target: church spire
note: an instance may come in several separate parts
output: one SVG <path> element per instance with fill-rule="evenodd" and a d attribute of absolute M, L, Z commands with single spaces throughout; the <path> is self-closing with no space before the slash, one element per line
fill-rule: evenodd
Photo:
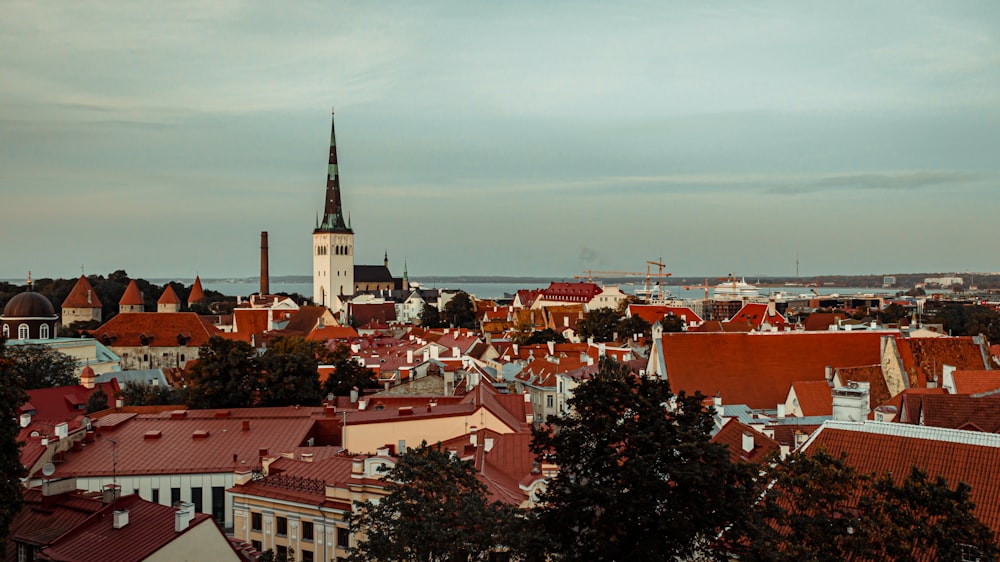
<path fill-rule="evenodd" d="M 349 231 L 350 227 L 344 221 L 339 182 L 339 174 L 336 147 L 334 121 L 331 113 L 331 130 L 327 185 L 323 219 L 318 230 L 333 231 Z"/>

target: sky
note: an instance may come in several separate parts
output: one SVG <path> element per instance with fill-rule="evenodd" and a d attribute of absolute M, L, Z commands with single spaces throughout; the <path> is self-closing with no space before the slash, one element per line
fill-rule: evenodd
<path fill-rule="evenodd" d="M 122 270 L 143 278 L 240 277 L 259 272 L 259 232 L 269 231 L 271 275 L 310 275 L 312 229 L 323 206 L 331 114 L 334 107 L 343 202 L 355 232 L 356 263 L 380 264 L 386 251 L 395 276 L 407 265 L 410 276 L 507 275 L 570 277 L 591 270 L 645 271 L 647 260 L 662 259 L 676 276 L 773 275 L 812 275 L 999 271 L 995 222 L 1000 214 L 1000 2 L 988 1 L 780 2 L 466 2 L 178 2 L 0 1 L 0 278 L 71 277 Z"/>

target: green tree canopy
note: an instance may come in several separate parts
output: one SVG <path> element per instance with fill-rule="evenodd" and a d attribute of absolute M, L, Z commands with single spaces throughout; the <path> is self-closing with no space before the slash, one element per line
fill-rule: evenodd
<path fill-rule="evenodd" d="M 898 485 L 889 474 L 879 477 L 860 473 L 848 464 L 845 457 L 835 458 L 821 451 L 813 455 L 794 454 L 773 465 L 763 478 L 766 492 L 746 521 L 750 527 L 732 541 L 741 560 L 756 561 L 810 560 L 820 562 L 848 560 L 904 560 L 927 559 L 952 560 L 996 560 L 1000 553 L 988 528 L 973 515 L 968 485 L 960 484 L 952 489 L 943 478 L 929 479 L 925 473 L 915 468 Z"/>
<path fill-rule="evenodd" d="M 261 370 L 261 382 L 259 386 L 258 402 L 259 406 L 276 406 L 299 405 L 311 406 L 320 405 L 321 399 L 318 366 L 321 358 L 326 359 L 326 349 L 321 343 L 300 337 L 280 337 L 273 340 L 260 360 Z"/>
<path fill-rule="evenodd" d="M 132 382 L 124 385 L 120 392 L 126 405 L 134 406 L 147 405 L 162 405 L 181 404 L 184 402 L 179 391 L 168 386 L 160 385 L 154 385 L 144 382 Z"/>
<path fill-rule="evenodd" d="M 664 333 L 672 333 L 683 332 L 685 329 L 685 324 L 683 319 L 676 315 L 670 314 L 671 315 L 666 315 L 659 321 Z"/>
<path fill-rule="evenodd" d="M 565 343 L 566 341 L 565 337 L 551 328 L 545 328 L 545 329 L 538 331 L 532 333 L 525 341 L 521 342 L 527 345 L 547 343 L 551 341 L 558 344 Z"/>
<path fill-rule="evenodd" d="M 23 504 L 23 496 L 21 478 L 26 476 L 26 471 L 20 461 L 19 451 L 23 443 L 17 441 L 20 428 L 18 423 L 20 406 L 29 400 L 23 382 L 18 370 L 14 368 L 14 363 L 7 355 L 9 349 L 0 337 L 0 542 L 6 537 L 11 523 Z"/>
<path fill-rule="evenodd" d="M 542 523 L 554 542 L 553 560 L 658 560 L 687 559 L 699 552 L 735 518 L 746 510 L 753 496 L 749 473 L 730 463 L 726 447 L 708 442 L 714 415 L 704 408 L 702 395 L 672 394 L 665 380 L 641 377 L 629 371 L 628 366 L 603 357 L 593 378 L 579 385 L 568 402 L 570 412 L 548 420 L 551 425 L 535 432 L 532 448 L 542 458 L 559 466 L 559 471 L 540 498 Z"/>
<path fill-rule="evenodd" d="M 379 387 L 372 370 L 360 364 L 352 358 L 350 350 L 345 344 L 339 344 L 329 356 L 327 362 L 334 366 L 334 372 L 329 375 L 324 383 L 324 395 L 331 393 L 337 396 L 347 396 L 354 387 L 360 390 Z"/>
<path fill-rule="evenodd" d="M 584 318 L 577 323 L 577 331 L 582 339 L 587 340 L 591 338 L 596 342 L 609 342 L 615 340 L 618 333 L 619 323 L 624 317 L 613 309 L 607 307 L 603 307 L 589 311 Z"/>
<path fill-rule="evenodd" d="M 7 354 L 12 363 L 9 367 L 24 384 L 26 390 L 74 385 L 80 383 L 77 374 L 77 364 L 74 358 L 45 345 L 33 344 L 7 346 Z"/>
<path fill-rule="evenodd" d="M 424 303 L 419 317 L 419 325 L 424 328 L 437 328 L 445 325 L 441 320 L 440 315 L 440 311 L 435 307 L 427 303 Z"/>
<path fill-rule="evenodd" d="M 508 538 L 513 541 L 512 533 L 521 515 L 517 509 L 501 503 L 489 503 L 485 485 L 479 481 L 471 464 L 452 455 L 438 446 L 428 446 L 426 442 L 400 456 L 396 465 L 388 471 L 385 478 L 387 495 L 376 502 L 358 502 L 350 523 L 352 532 L 365 538 L 352 549 L 349 559 L 354 562 L 438 561 L 447 562 L 482 560 L 491 552 L 509 549 Z"/>
<path fill-rule="evenodd" d="M 87 414 L 93 413 L 108 409 L 108 400 L 109 398 L 100 386 L 97 386 L 95 390 L 90 395 L 87 402 L 86 409 Z"/>
<path fill-rule="evenodd" d="M 475 307 L 469 294 L 463 291 L 459 291 L 445 304 L 443 312 L 444 321 L 454 327 L 474 328 L 475 324 Z"/>
<path fill-rule="evenodd" d="M 225 339 L 214 335 L 200 350 L 198 359 L 191 368 L 191 380 L 187 388 L 185 403 L 192 408 L 232 408 L 249 407 L 253 405 L 261 375 L 260 361 L 256 350 L 246 342 Z"/>

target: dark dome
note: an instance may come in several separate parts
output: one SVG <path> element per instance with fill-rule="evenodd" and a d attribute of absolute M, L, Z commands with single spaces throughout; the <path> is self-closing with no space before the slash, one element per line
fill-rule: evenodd
<path fill-rule="evenodd" d="M 14 296 L 7 304 L 4 309 L 2 316 L 5 318 L 56 318 L 57 316 L 51 302 L 44 296 L 39 293 L 28 291 Z"/>

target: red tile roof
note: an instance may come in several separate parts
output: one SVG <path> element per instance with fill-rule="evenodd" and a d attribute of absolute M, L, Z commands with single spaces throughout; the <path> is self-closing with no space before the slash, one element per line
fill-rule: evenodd
<path fill-rule="evenodd" d="M 689 324 L 692 322 L 698 323 L 702 322 L 702 318 L 688 307 L 679 307 L 659 305 L 645 305 L 631 304 L 629 307 L 630 314 L 641 318 L 651 324 L 658 322 L 666 316 L 674 316 L 678 318 L 684 317 L 685 322 Z"/>
<path fill-rule="evenodd" d="M 593 283 L 588 283 L 582 282 L 574 283 L 552 282 L 549 287 L 541 291 L 541 299 L 548 301 L 555 301 L 578 302 L 585 303 L 590 301 L 602 291 L 600 287 Z"/>
<path fill-rule="evenodd" d="M 69 421 L 86 414 L 86 407 L 91 395 L 101 389 L 107 396 L 107 407 L 114 407 L 114 396 L 120 389 L 117 379 L 113 379 L 109 382 L 96 384 L 95 388 L 88 389 L 82 385 L 76 385 L 28 390 L 29 403 L 21 407 L 23 413 L 26 406 L 34 410 L 32 417 L 32 422 L 51 421 Z"/>
<path fill-rule="evenodd" d="M 320 341 L 327 341 L 346 340 L 360 337 L 358 332 L 352 326 L 328 326 L 321 328 L 316 328 L 309 332 L 305 339 Z"/>
<path fill-rule="evenodd" d="M 119 302 L 119 305 L 128 306 L 142 306 L 144 303 L 142 296 L 134 279 L 131 279 L 122 297 Z"/>
<path fill-rule="evenodd" d="M 767 459 L 770 454 L 780 452 L 780 446 L 778 442 L 764 434 L 740 422 L 733 417 L 709 440 L 713 443 L 723 444 L 728 448 L 731 463 L 741 462 L 760 463 Z M 752 448 L 748 451 L 744 450 L 743 441 L 744 434 L 753 438 Z"/>
<path fill-rule="evenodd" d="M 103 305 L 97 294 L 93 289 L 89 281 L 85 276 L 81 276 L 71 291 L 62 304 L 62 308 L 101 308 Z"/>
<path fill-rule="evenodd" d="M 172 285 L 168 283 L 165 288 L 159 299 L 158 298 L 157 304 L 169 304 L 180 305 L 181 302 Z"/>
<path fill-rule="evenodd" d="M 187 529 L 178 534 L 175 530 L 175 508 L 143 500 L 137 495 L 122 496 L 113 504 L 108 504 L 99 512 L 91 516 L 43 550 L 43 556 L 48 560 L 76 561 L 99 560 L 106 562 L 128 562 L 145 559 L 196 526 L 204 524 L 215 527 L 219 540 L 227 543 L 225 536 L 208 514 L 196 513 Z M 113 514 L 114 510 L 128 510 L 129 523 L 118 529 L 113 528 Z"/>
<path fill-rule="evenodd" d="M 350 313 L 354 319 L 355 323 L 360 326 L 366 325 L 376 321 L 383 323 L 393 322 L 397 320 L 394 303 L 372 303 L 368 304 L 350 304 Z"/>
<path fill-rule="evenodd" d="M 804 329 L 807 331 L 827 331 L 831 325 L 836 325 L 838 321 L 846 319 L 847 315 L 842 313 L 822 312 L 813 312 L 807 316 L 804 322 Z"/>
<path fill-rule="evenodd" d="M 960 370 L 980 370 L 988 368 L 982 347 L 970 337 L 905 338 L 900 336 L 895 339 L 905 369 L 910 377 L 910 387 L 927 387 L 927 380 L 941 380 L 943 365 L 951 365 Z"/>
<path fill-rule="evenodd" d="M 842 383 L 846 385 L 849 381 L 858 382 L 868 382 L 870 387 L 870 404 L 872 409 L 887 403 L 892 398 L 880 363 L 875 365 L 853 367 L 841 367 L 836 369 Z"/>
<path fill-rule="evenodd" d="M 348 456 L 334 456 L 305 462 L 300 455 L 297 459 L 281 458 L 275 460 L 268 466 L 268 476 L 262 479 L 235 486 L 229 490 L 236 493 L 287 501 L 292 501 L 316 505 L 326 501 L 325 486 L 344 486 L 351 481 L 353 458 Z M 288 477 L 294 477 L 313 481 L 318 485 L 314 489 L 304 486 L 293 488 L 281 482 Z"/>
<path fill-rule="evenodd" d="M 955 383 L 955 394 L 977 394 L 997 391 L 1000 387 L 1000 370 L 955 370 L 952 375 Z"/>
<path fill-rule="evenodd" d="M 900 415 L 896 420 L 901 423 L 995 433 L 1000 432 L 1000 393 L 977 397 L 966 395 L 932 394 L 917 394 L 905 393 L 901 402 Z"/>
<path fill-rule="evenodd" d="M 844 422 L 826 422 L 810 439 L 806 446 L 807 454 L 824 449 L 835 457 L 842 452 L 847 453 L 846 462 L 862 472 L 881 475 L 889 473 L 899 482 L 909 475 L 912 465 L 926 471 L 931 479 L 942 475 L 953 489 L 960 481 L 971 486 L 971 500 L 975 505 L 974 514 L 996 533 L 1000 531 L 1000 480 L 996 477 L 1000 472 L 1000 436 L 948 429 L 909 426 L 904 424 L 869 422 L 860 423 Z"/>
<path fill-rule="evenodd" d="M 189 312 L 174 312 L 170 313 L 119 313 L 99 328 L 91 332 L 92 337 L 107 344 L 118 347 L 138 347 L 142 345 L 141 337 L 146 336 L 150 341 L 149 345 L 153 347 L 174 347 L 179 345 L 178 336 L 182 336 L 187 347 L 199 347 L 207 343 L 211 336 L 221 334 L 218 329 L 201 321 L 197 314 Z"/>
<path fill-rule="evenodd" d="M 832 396 L 831 387 L 825 379 L 819 381 L 799 381 L 792 384 L 799 407 L 802 411 L 803 416 L 832 416 Z"/>
<path fill-rule="evenodd" d="M 188 301 L 188 305 L 199 303 L 205 300 L 205 296 L 200 278 L 199 276 L 196 276 L 189 294 Z"/>
<path fill-rule="evenodd" d="M 67 493 L 44 497 L 41 488 L 32 488 L 24 492 L 24 506 L 15 516 L 9 527 L 8 541 L 14 541 L 29 544 L 38 548 L 46 546 L 84 521 L 93 514 L 101 510 L 105 506 L 101 500 L 76 493 Z M 12 561 L 17 560 L 15 549 L 8 546 L 6 560 Z"/>
<path fill-rule="evenodd" d="M 762 326 L 766 323 L 773 327 L 782 328 L 788 324 L 787 320 L 779 313 L 769 313 L 768 308 L 769 305 L 765 303 L 746 303 L 728 322 L 735 324 L 746 324 L 756 329 Z"/>
<path fill-rule="evenodd" d="M 708 397 L 720 392 L 725 404 L 745 404 L 752 408 L 772 408 L 785 400 L 789 387 L 794 381 L 825 380 L 825 366 L 846 367 L 880 363 L 880 339 L 884 334 L 875 332 L 787 333 L 755 333 L 751 334 L 697 333 L 664 333 L 662 344 L 667 377 L 674 392 L 684 391 L 692 393 L 698 390 Z"/>

